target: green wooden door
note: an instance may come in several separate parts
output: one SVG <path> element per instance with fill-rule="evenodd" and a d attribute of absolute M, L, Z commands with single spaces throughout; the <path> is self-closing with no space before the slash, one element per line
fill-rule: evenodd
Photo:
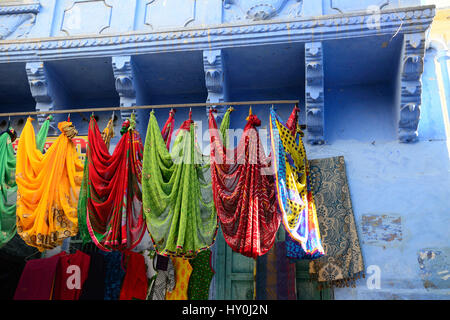
<path fill-rule="evenodd" d="M 331 289 L 317 290 L 318 283 L 315 281 L 311 281 L 309 271 L 309 261 L 304 260 L 302 261 L 296 261 L 296 280 L 297 300 L 333 300 L 333 290 Z"/>
<path fill-rule="evenodd" d="M 221 300 L 253 300 L 254 296 L 254 271 L 255 263 L 254 259 L 248 258 L 231 250 L 224 240 L 221 229 L 219 229 L 216 241 L 217 259 L 215 264 L 216 276 L 216 299 Z M 298 261 L 296 264 L 296 278 L 297 300 L 326 300 L 333 299 L 333 294 L 332 290 L 328 289 L 320 291 L 317 288 L 317 282 L 310 280 L 309 273 L 309 261 Z M 281 227 L 277 235 L 277 241 L 284 241 L 284 231 Z"/>
<path fill-rule="evenodd" d="M 223 300 L 252 300 L 254 292 L 254 278 L 253 274 L 254 266 L 254 260 L 232 251 L 232 249 L 225 243 L 221 229 L 219 229 L 216 241 L 217 247 L 216 276 L 216 299 Z"/>

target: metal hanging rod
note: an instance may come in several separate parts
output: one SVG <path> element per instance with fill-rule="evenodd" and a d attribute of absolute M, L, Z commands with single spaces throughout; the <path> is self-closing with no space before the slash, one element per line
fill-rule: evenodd
<path fill-rule="evenodd" d="M 7 113 L 0 113 L 0 117 L 21 116 L 27 116 L 43 114 L 46 115 L 54 114 L 58 114 L 92 112 L 100 112 L 113 111 L 126 110 L 149 109 L 176 108 L 186 108 L 197 107 L 214 106 L 223 105 L 227 106 L 248 105 L 278 104 L 298 104 L 300 100 L 269 100 L 267 101 L 252 101 L 230 102 L 206 103 L 175 104 L 149 105 L 142 106 L 122 107 L 91 108 L 79 109 L 56 110 L 48 111 L 21 112 Z"/>

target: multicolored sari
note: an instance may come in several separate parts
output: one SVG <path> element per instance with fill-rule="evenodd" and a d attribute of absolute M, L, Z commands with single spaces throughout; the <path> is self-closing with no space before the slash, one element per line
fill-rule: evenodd
<path fill-rule="evenodd" d="M 8 130 L 0 135 L 0 248 L 10 241 L 16 233 L 16 212 L 17 186 L 15 178 L 16 162 L 16 156 L 12 144 L 16 138 L 16 134 L 13 128 L 8 126 Z M 42 151 L 44 147 L 49 128 L 51 118 L 49 117 L 43 124 L 36 139 L 37 148 Z"/>
<path fill-rule="evenodd" d="M 37 147 L 36 139 L 32 123 L 33 119 L 28 118 L 19 141 L 17 154 L 16 181 L 18 187 L 17 196 L 17 232 L 28 245 L 35 247 L 42 251 L 61 245 L 65 238 L 76 235 L 78 231 L 78 221 L 76 209 L 83 171 L 83 166 L 74 144 L 71 140 L 77 133 L 71 122 L 64 121 L 58 124 L 58 128 L 62 133 L 44 155 Z"/>
<path fill-rule="evenodd" d="M 157 253 L 166 256 L 190 258 L 194 258 L 197 253 L 210 247 L 214 242 L 218 227 L 217 216 L 212 199 L 212 193 L 209 174 L 209 165 L 207 157 L 203 156 L 196 143 L 194 125 L 190 115 L 189 120 L 184 121 L 177 133 L 171 152 L 168 151 L 168 144 L 163 138 L 166 134 L 160 131 L 154 112 L 151 111 L 144 151 L 143 180 L 143 204 L 148 230 Z"/>
<path fill-rule="evenodd" d="M 272 107 L 270 113 L 270 130 L 272 151 L 276 182 L 276 187 L 278 203 L 282 214 L 282 221 L 285 228 L 291 238 L 300 244 L 300 251 L 299 256 L 303 259 L 315 259 L 324 255 L 324 250 L 322 246 L 321 241 L 314 197 L 311 187 L 309 167 L 304 146 L 302 141 L 298 124 L 298 113 L 299 109 L 296 105 L 287 123 L 283 123 Z"/>
<path fill-rule="evenodd" d="M 85 170 L 85 178 L 88 177 L 87 185 L 83 185 L 80 195 L 79 212 L 86 212 L 86 223 L 91 239 L 102 251 L 123 250 L 132 250 L 141 240 L 145 231 L 145 223 L 142 211 L 142 194 L 141 179 L 143 148 L 140 136 L 135 129 L 135 117 L 133 112 L 130 120 L 126 121 L 121 131 L 123 134 L 114 151 L 111 155 L 105 142 L 109 139 L 111 128 L 102 135 L 99 130 L 95 118 L 91 116 L 88 134 L 88 145 L 86 155 L 88 164 Z"/>
<path fill-rule="evenodd" d="M 211 111 L 209 117 L 209 124 L 211 144 L 211 172 L 214 201 L 225 240 L 232 250 L 245 256 L 255 258 L 268 252 L 273 245 L 280 222 L 280 217 L 278 212 L 272 172 L 270 172 L 270 160 L 266 157 L 256 127 L 262 123 L 256 116 L 250 113 L 242 136 L 236 149 L 225 148 L 221 135 L 218 131 L 216 121 Z"/>

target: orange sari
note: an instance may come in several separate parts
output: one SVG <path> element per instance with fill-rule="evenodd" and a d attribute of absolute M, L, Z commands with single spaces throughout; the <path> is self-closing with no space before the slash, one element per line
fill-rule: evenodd
<path fill-rule="evenodd" d="M 83 172 L 83 165 L 76 150 L 75 146 L 71 140 L 77 133 L 71 122 L 59 122 L 58 127 L 62 133 L 44 155 L 36 148 L 35 135 L 32 124 L 33 118 L 28 118 L 20 138 L 17 151 L 16 182 L 18 186 L 17 197 L 17 232 L 28 245 L 35 247 L 42 251 L 54 248 L 62 244 L 65 238 L 76 235 L 78 231 L 77 204 Z"/>

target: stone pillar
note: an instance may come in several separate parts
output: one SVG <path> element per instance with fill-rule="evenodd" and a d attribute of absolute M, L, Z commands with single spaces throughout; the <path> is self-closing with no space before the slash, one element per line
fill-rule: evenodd
<path fill-rule="evenodd" d="M 421 33 L 405 34 L 403 42 L 403 55 L 401 65 L 401 84 L 400 111 L 398 127 L 398 137 L 400 142 L 408 143 L 416 141 L 418 137 L 418 125 L 420 117 L 420 112 L 422 88 L 422 75 L 424 68 L 425 42 L 425 35 L 422 31 Z"/>
<path fill-rule="evenodd" d="M 310 144 L 324 144 L 324 79 L 322 42 L 311 42 L 305 44 L 305 78 L 306 76 L 305 95 L 306 121 L 307 129 L 307 142 Z"/>

